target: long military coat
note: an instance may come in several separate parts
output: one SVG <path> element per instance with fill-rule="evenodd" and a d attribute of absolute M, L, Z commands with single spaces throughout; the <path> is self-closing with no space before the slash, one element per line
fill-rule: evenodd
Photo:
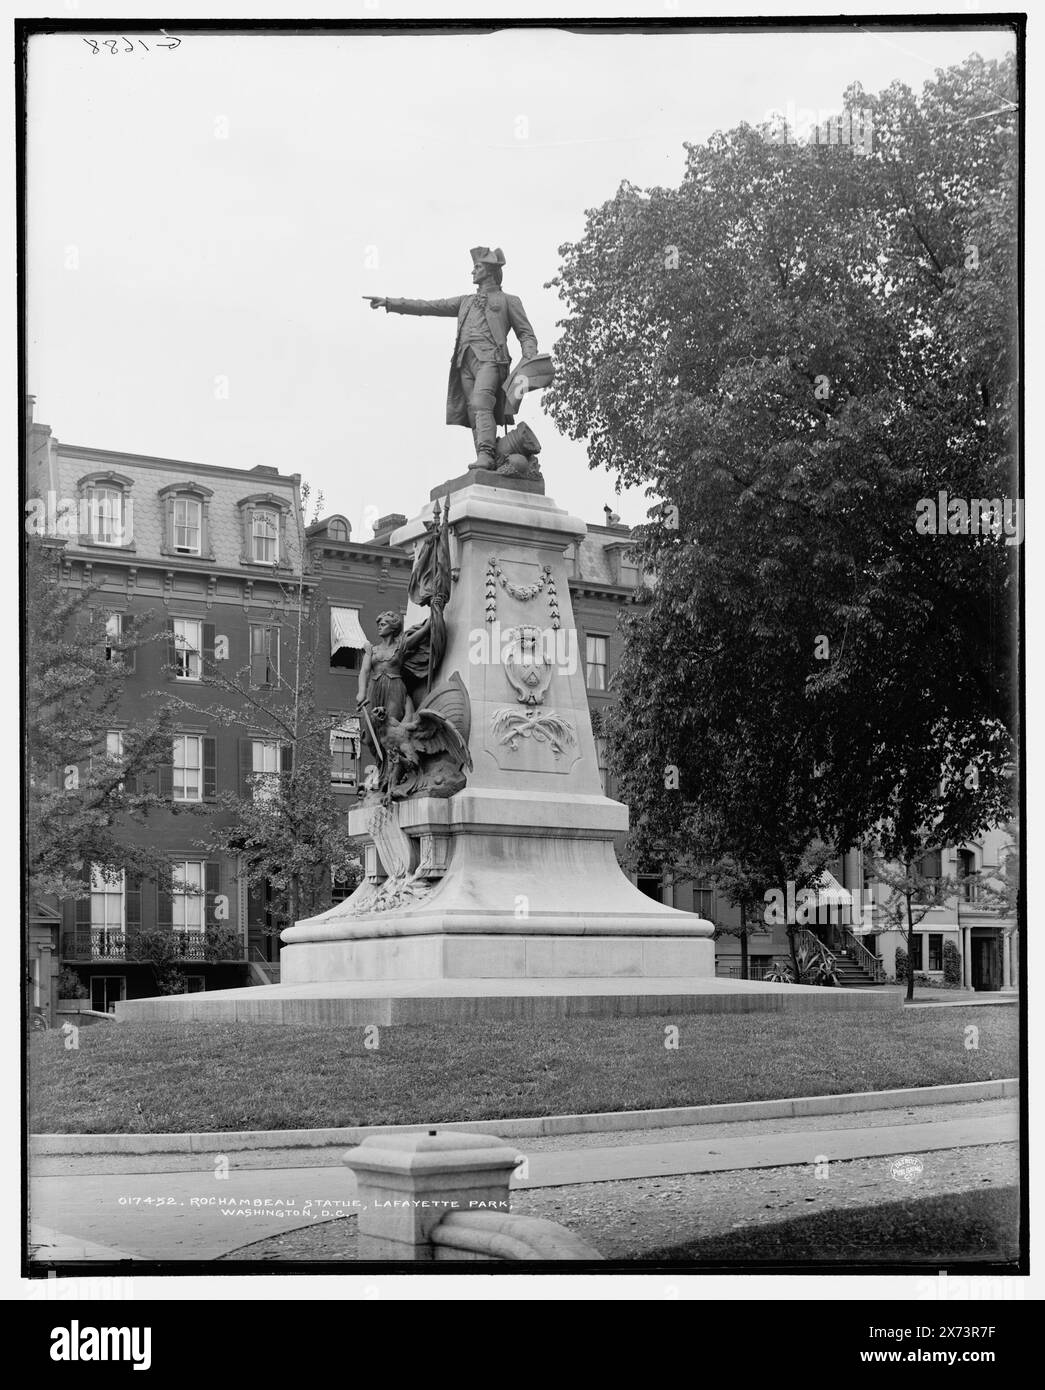
<path fill-rule="evenodd" d="M 457 317 L 457 331 L 453 355 L 451 359 L 447 393 L 446 424 L 470 427 L 468 416 L 468 402 L 461 380 L 457 359 L 464 325 L 475 298 L 474 293 L 437 300 L 407 299 L 386 299 L 386 311 L 404 314 Z M 519 298 L 496 288 L 486 292 L 486 318 L 496 346 L 498 363 L 504 367 L 502 382 L 509 374 L 511 361 L 507 345 L 507 336 L 510 328 L 515 334 L 525 360 L 538 354 L 537 340 Z M 515 418 L 507 412 L 503 391 L 499 391 L 495 411 L 496 424 L 501 425 Z"/>

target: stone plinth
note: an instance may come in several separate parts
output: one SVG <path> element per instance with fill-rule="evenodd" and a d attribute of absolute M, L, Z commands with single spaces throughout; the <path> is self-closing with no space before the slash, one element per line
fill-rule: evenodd
<path fill-rule="evenodd" d="M 714 975 L 713 924 L 655 901 L 638 890 L 618 867 L 613 840 L 628 828 L 627 808 L 603 795 L 588 707 L 582 638 L 574 624 L 565 549 L 585 536 L 586 526 L 536 490 L 486 474 L 458 479 L 433 492 L 448 498 L 452 564 L 457 575 L 446 611 L 448 639 L 439 679 L 459 675 L 470 696 L 472 766 L 465 789 L 448 798 L 425 797 L 394 803 L 383 836 L 372 806 L 353 809 L 349 828 L 367 841 L 365 882 L 350 899 L 283 932 L 280 979 L 286 984 L 341 980 L 589 978 L 697 980 Z M 432 504 L 391 538 L 409 546 L 423 538 L 434 509 Z"/>

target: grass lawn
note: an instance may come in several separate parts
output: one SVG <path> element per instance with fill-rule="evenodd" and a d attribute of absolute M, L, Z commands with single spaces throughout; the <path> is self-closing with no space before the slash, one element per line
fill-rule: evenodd
<path fill-rule="evenodd" d="M 744 1229 L 644 1254 L 643 1259 L 716 1263 L 835 1262 L 848 1264 L 876 1261 L 910 1264 L 923 1261 L 934 1267 L 956 1259 L 1008 1262 L 1018 1259 L 1019 1203 L 1015 1187 L 944 1195 L 845 1210 L 827 1211 L 762 1227 Z"/>
<path fill-rule="evenodd" d="M 31 1035 L 29 1066 L 31 1133 L 146 1133 L 327 1127 L 493 1118 L 691 1105 L 961 1082 L 1018 1075 L 1017 1010 L 956 1008 L 891 1014 L 733 1015 L 407 1025 L 380 1029 L 377 1049 L 365 1048 L 363 1027 L 226 1023 L 131 1023 L 81 1029 L 78 1050 L 66 1050 L 59 1031 Z M 967 1049 L 965 1029 L 972 1022 L 979 1029 L 978 1049 Z M 665 1027 L 678 1026 L 678 1050 L 665 1048 Z"/>

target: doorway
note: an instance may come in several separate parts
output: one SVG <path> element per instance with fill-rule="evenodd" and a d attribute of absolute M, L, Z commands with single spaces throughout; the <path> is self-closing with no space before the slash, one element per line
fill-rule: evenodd
<path fill-rule="evenodd" d="M 972 988 L 977 991 L 996 991 L 1001 989 L 1001 951 L 1000 942 L 996 934 L 988 937 L 973 937 L 971 944 L 972 956 Z"/>
<path fill-rule="evenodd" d="M 114 1004 L 125 999 L 125 976 L 94 975 L 91 980 L 91 1010 L 105 1013 L 112 1012 Z"/>

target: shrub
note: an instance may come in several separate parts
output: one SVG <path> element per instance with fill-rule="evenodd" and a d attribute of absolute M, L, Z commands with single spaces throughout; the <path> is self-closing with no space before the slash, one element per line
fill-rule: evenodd
<path fill-rule="evenodd" d="M 57 980 L 58 998 L 63 999 L 73 999 L 78 1000 L 88 998 L 89 990 L 83 983 L 77 972 L 69 966 L 64 966 L 58 975 Z"/>
<path fill-rule="evenodd" d="M 946 940 L 943 947 L 943 971 L 945 984 L 953 986 L 959 986 L 961 982 L 962 970 L 961 952 L 953 941 Z"/>
<path fill-rule="evenodd" d="M 902 982 L 906 980 L 907 976 L 908 956 L 906 950 L 902 947 L 897 947 L 895 955 L 895 978 L 897 982 Z"/>

